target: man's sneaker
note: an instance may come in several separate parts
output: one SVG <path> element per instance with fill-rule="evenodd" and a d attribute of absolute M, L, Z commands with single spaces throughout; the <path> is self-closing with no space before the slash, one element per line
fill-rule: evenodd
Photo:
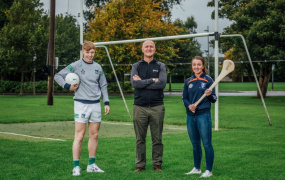
<path fill-rule="evenodd" d="M 95 164 L 88 165 L 87 168 L 87 172 L 103 172 L 101 173 L 105 172 L 102 170 L 94 163 Z"/>
<path fill-rule="evenodd" d="M 79 176 L 80 174 L 80 172 L 81 170 L 79 166 L 77 166 L 73 168 L 72 175 L 75 176 Z"/>
<path fill-rule="evenodd" d="M 201 174 L 201 170 L 199 170 L 194 167 L 190 172 L 186 173 L 186 175 L 193 174 Z"/>
<path fill-rule="evenodd" d="M 207 170 L 200 176 L 200 178 L 204 178 L 211 177 L 212 176 L 212 172 L 211 172 Z"/>

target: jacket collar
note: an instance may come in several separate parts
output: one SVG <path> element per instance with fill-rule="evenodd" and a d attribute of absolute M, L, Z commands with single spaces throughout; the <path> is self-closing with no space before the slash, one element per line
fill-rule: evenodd
<path fill-rule="evenodd" d="M 206 73 L 204 71 L 200 76 L 200 78 L 204 78 L 206 75 Z M 196 78 L 194 71 L 192 74 L 194 75 L 191 77 Z"/>
<path fill-rule="evenodd" d="M 138 62 L 143 63 L 147 63 L 143 58 Z M 158 61 L 154 58 L 150 63 L 156 63 Z"/>
<path fill-rule="evenodd" d="M 90 62 L 86 62 L 82 57 L 82 61 L 87 64 L 93 64 L 93 61 L 89 63 Z"/>

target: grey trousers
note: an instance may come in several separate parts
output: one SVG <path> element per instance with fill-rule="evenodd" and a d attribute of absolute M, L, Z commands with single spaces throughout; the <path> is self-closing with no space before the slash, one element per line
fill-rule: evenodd
<path fill-rule="evenodd" d="M 161 105 L 153 107 L 142 107 L 134 105 L 133 108 L 133 118 L 134 128 L 136 136 L 136 166 L 139 167 L 145 167 L 146 163 L 146 137 L 147 133 L 148 125 L 150 125 L 150 129 L 152 141 L 152 162 L 153 166 L 161 165 L 162 163 L 163 150 L 162 137 L 163 125 L 165 110 L 164 105 Z"/>

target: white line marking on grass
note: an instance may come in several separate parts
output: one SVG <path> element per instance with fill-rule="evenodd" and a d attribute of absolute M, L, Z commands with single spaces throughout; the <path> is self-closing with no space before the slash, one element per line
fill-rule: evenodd
<path fill-rule="evenodd" d="M 105 122 L 103 121 L 101 122 L 105 124 L 109 124 L 122 125 L 131 125 L 132 126 L 134 124 L 124 123 L 116 123 L 112 122 L 114 123 L 109 122 Z"/>
<path fill-rule="evenodd" d="M 30 137 L 31 138 L 44 139 L 58 141 L 65 141 L 67 140 L 60 139 L 50 138 L 40 137 L 32 136 L 21 134 L 12 133 L 6 132 L 0 132 L 0 133 L 5 134 L 14 135 L 19 136 Z"/>
<path fill-rule="evenodd" d="M 117 122 L 108 122 L 102 121 L 102 123 L 107 124 L 122 125 L 134 126 L 133 125 L 133 124 L 126 123 L 120 122 L 115 123 Z M 175 130 L 184 130 L 187 128 L 183 128 L 181 127 L 182 128 L 177 128 L 165 127 L 165 126 L 164 124 L 164 129 Z"/>

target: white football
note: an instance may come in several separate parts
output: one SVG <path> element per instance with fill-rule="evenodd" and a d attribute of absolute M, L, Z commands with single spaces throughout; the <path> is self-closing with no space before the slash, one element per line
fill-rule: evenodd
<path fill-rule="evenodd" d="M 78 75 L 74 73 L 68 73 L 65 78 L 66 83 L 71 84 L 75 84 L 75 83 L 79 85 L 80 81 L 80 79 Z"/>

